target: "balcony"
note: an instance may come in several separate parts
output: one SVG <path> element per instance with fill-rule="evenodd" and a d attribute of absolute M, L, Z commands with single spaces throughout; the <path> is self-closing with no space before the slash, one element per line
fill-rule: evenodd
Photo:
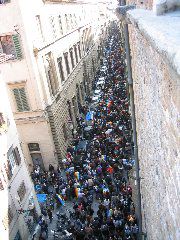
<path fill-rule="evenodd" d="M 0 0 L 0 5 L 7 4 L 5 3 L 10 3 L 10 0 Z"/>

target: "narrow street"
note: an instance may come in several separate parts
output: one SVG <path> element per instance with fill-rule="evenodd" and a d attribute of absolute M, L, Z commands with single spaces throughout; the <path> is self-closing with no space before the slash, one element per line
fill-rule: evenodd
<path fill-rule="evenodd" d="M 100 69 L 96 74 L 93 85 L 93 95 L 88 97 L 86 106 L 81 106 L 80 112 L 82 116 L 77 119 L 77 132 L 74 137 L 72 144 L 67 150 L 67 155 L 63 162 L 63 167 L 56 169 L 50 165 L 49 172 L 43 172 L 38 166 L 31 175 L 36 187 L 36 191 L 39 196 L 44 196 L 44 201 L 42 198 L 42 218 L 39 222 L 41 230 L 41 235 L 39 238 L 37 233 L 34 239 L 47 239 L 51 240 L 55 239 L 100 240 L 121 240 L 136 240 L 138 229 L 134 206 L 132 199 L 132 189 L 129 184 L 128 179 L 128 172 L 132 167 L 134 163 L 131 154 L 131 122 L 129 112 L 124 59 L 123 44 L 116 25 L 112 26 L 109 37 L 104 47 L 104 55 Z"/>

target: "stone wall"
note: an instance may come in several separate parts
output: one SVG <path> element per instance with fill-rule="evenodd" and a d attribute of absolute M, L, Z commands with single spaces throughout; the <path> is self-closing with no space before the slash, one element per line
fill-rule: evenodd
<path fill-rule="evenodd" d="M 166 59 L 152 46 L 147 38 L 133 25 L 129 25 L 131 53 L 132 57 L 132 69 L 134 84 L 134 89 L 136 113 L 137 129 L 140 168 L 142 203 L 143 229 L 147 234 L 149 240 L 154 240 L 179 239 L 179 235 L 180 223 L 179 219 L 180 211 L 180 205 L 178 181 L 179 144 L 178 139 L 178 115 L 180 100 L 178 89 L 179 85 L 179 76 Z"/>
<path fill-rule="evenodd" d="M 132 0 L 127 0 L 126 3 L 126 4 L 131 5 L 131 4 L 134 5 L 135 3 L 136 7 L 136 8 L 140 8 L 152 10 L 153 6 L 153 0 L 134 0 L 136 1 Z"/>

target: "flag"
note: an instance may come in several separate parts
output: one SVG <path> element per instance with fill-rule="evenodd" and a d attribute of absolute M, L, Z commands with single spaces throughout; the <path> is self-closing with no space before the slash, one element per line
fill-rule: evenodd
<path fill-rule="evenodd" d="M 56 194 L 57 197 L 60 203 L 64 206 L 65 206 L 65 202 L 60 194 Z"/>

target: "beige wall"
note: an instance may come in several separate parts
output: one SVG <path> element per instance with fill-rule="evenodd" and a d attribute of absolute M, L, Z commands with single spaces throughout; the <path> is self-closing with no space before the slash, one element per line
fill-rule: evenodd
<path fill-rule="evenodd" d="M 7 89 L 0 72 L 0 111 L 3 115 L 5 121 L 5 125 L 4 132 L 0 126 L 0 179 L 4 189 L 0 191 L 0 239 L 8 239 L 13 240 L 18 230 L 19 230 L 22 239 L 27 239 L 30 234 L 26 225 L 25 222 L 24 214 L 20 215 L 16 212 L 21 209 L 25 210 L 29 210 L 29 201 L 32 196 L 34 205 L 38 214 L 40 209 L 35 195 L 34 188 L 29 173 L 21 148 L 19 137 L 13 116 L 13 115 L 8 98 Z M 5 168 L 5 164 L 7 167 L 7 153 L 10 147 L 14 148 L 17 147 L 20 154 L 21 160 L 21 165 L 15 165 L 11 179 L 9 181 Z M 17 191 L 23 181 L 24 181 L 26 190 L 26 194 L 21 202 L 18 201 L 18 195 Z M 13 218 L 11 223 L 10 223 L 9 227 L 4 227 L 8 220 L 7 216 L 8 210 L 8 206 L 10 206 L 13 214 Z"/>
<path fill-rule="evenodd" d="M 144 232 L 147 232 L 148 239 L 153 240 L 179 239 L 179 232 L 180 227 L 179 223 L 180 205 L 179 193 L 180 191 L 178 183 L 179 179 L 179 146 L 178 113 L 180 109 L 179 87 L 179 76 L 164 57 L 152 46 L 143 33 L 138 30 L 134 25 L 129 25 L 130 33 L 130 42 L 132 58 L 132 66 L 134 85 L 135 104 L 136 112 L 138 147 L 140 166 L 141 186 L 143 213 L 143 218 Z"/>
<path fill-rule="evenodd" d="M 17 127 L 19 132 L 20 138 L 21 139 L 23 140 L 22 144 L 23 152 L 26 157 L 27 162 L 31 170 L 33 165 L 33 164 L 28 147 L 28 143 L 38 143 L 40 147 L 40 151 L 44 164 L 44 166 L 47 170 L 50 163 L 54 165 L 58 164 L 57 163 L 52 136 L 49 124 L 47 121 L 43 120 L 31 123 L 18 124 Z"/>
<path fill-rule="evenodd" d="M 84 68 L 80 69 L 80 73 L 74 81 L 71 76 L 67 76 L 63 54 L 68 51 L 73 45 L 82 40 L 83 31 L 87 28 L 92 28 L 92 35 L 94 42 L 98 42 L 100 31 L 104 26 L 105 21 L 109 20 L 106 18 L 107 10 L 104 4 L 97 5 L 91 4 L 54 4 L 44 3 L 40 0 L 34 0 L 30 1 L 26 0 L 12 0 L 10 3 L 0 6 L 1 13 L 0 18 L 3 26 L 0 30 L 0 34 L 6 34 L 10 32 L 15 33 L 15 25 L 21 39 L 23 55 L 23 59 L 2 64 L 2 71 L 9 90 L 9 97 L 23 148 L 24 153 L 27 160 L 28 164 L 32 164 L 31 158 L 27 147 L 27 143 L 39 143 L 45 167 L 51 163 L 56 164 L 56 154 L 53 145 L 54 145 L 52 135 L 47 118 L 46 108 L 54 102 L 56 97 L 50 95 L 47 77 L 45 69 L 45 55 L 51 51 L 54 60 L 59 86 L 59 93 L 65 91 L 70 97 L 75 95 L 75 84 L 82 81 Z M 15 100 L 12 91 L 13 88 L 20 85 L 25 87 L 27 97 L 30 108 L 30 111 L 24 112 L 17 112 Z M 61 81 L 57 64 L 57 57 L 63 57 L 63 65 L 66 82 L 62 84 Z M 70 29 L 66 29 L 65 14 L 73 16 L 72 23 L 69 18 Z M 56 30 L 56 34 L 54 34 L 53 29 L 49 21 L 50 17 L 55 17 L 54 23 Z M 42 35 L 39 30 L 36 18 L 37 14 L 40 17 L 42 32 Z M 59 14 L 61 17 L 63 34 L 59 32 L 60 28 L 58 20 Z M 64 116 L 62 122 L 59 118 L 58 126 L 62 126 L 63 122 L 68 120 Z M 69 64 L 71 73 L 77 71 L 72 69 L 71 61 L 69 56 Z M 63 111 L 59 111 L 63 114 L 65 110 L 67 115 L 67 106 L 63 106 Z M 61 129 L 59 137 L 63 140 L 62 129 Z M 65 88 L 69 85 L 68 81 L 70 81 L 70 87 L 68 92 Z M 75 26 L 74 13 L 76 16 L 77 25 Z M 7 21 L 7 16 L 11 16 Z M 82 56 L 85 53 L 81 52 Z"/>

